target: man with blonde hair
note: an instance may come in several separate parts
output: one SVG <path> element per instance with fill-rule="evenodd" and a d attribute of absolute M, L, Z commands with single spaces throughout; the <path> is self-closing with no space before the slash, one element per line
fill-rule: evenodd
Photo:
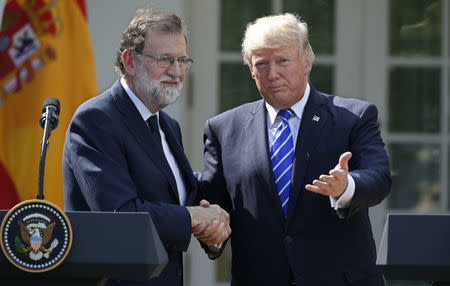
<path fill-rule="evenodd" d="M 260 18 L 248 25 L 242 44 L 243 57 L 263 99 L 222 113 L 206 122 L 204 140 L 205 145 L 204 164 L 201 180 L 201 195 L 212 203 L 218 203 L 230 213 L 233 232 L 231 236 L 232 256 L 232 286 L 249 285 L 362 285 L 366 286 L 385 285 L 375 265 L 376 253 L 367 209 L 381 202 L 390 192 L 391 180 L 389 162 L 379 130 L 376 106 L 360 100 L 339 97 L 320 93 L 307 81 L 315 57 L 308 39 L 307 24 L 291 13 Z M 210 259 L 221 254 L 209 251 Z"/>

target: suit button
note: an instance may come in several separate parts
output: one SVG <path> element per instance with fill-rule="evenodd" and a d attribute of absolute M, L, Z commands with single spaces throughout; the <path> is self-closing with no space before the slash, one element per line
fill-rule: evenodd
<path fill-rule="evenodd" d="M 284 239 L 285 242 L 289 244 L 290 243 L 293 241 L 292 237 L 288 235 L 286 235 Z"/>
<path fill-rule="evenodd" d="M 178 266 L 176 269 L 176 274 L 177 276 L 181 276 L 182 274 L 182 272 L 180 268 Z"/>

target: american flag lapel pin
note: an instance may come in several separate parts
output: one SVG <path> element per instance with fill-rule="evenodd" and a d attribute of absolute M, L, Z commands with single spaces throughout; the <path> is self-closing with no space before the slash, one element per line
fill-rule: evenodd
<path fill-rule="evenodd" d="M 312 121 L 319 122 L 320 118 L 319 116 L 315 115 L 314 115 L 312 119 Z"/>

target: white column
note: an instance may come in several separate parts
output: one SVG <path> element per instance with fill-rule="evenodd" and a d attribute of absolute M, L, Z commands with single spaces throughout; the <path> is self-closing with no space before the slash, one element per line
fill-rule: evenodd
<path fill-rule="evenodd" d="M 388 26 L 389 21 L 388 14 L 388 0 L 379 0 L 377 1 L 365 0 L 363 9 L 365 24 L 363 34 L 363 42 L 364 60 L 362 82 L 364 87 L 363 91 L 365 95 L 366 100 L 375 104 L 379 111 L 379 117 L 383 138 L 385 142 L 387 138 L 384 132 L 384 128 L 387 121 L 388 109 L 387 105 L 388 101 L 388 88 L 387 84 L 388 74 L 388 37 L 389 33 Z M 384 227 L 387 211 L 386 201 L 377 206 L 370 209 L 370 215 L 375 242 L 378 249 Z"/>
<path fill-rule="evenodd" d="M 362 40 L 364 22 L 362 10 L 363 1 L 359 0 L 341 0 L 336 2 L 336 8 L 335 14 L 336 20 L 336 27 L 335 32 L 336 46 L 335 93 L 339 96 L 365 99 L 362 83 L 362 63 L 364 62 L 362 50 Z"/>
<path fill-rule="evenodd" d="M 220 31 L 219 29 L 220 17 L 220 0 L 189 0 L 185 5 L 186 16 L 185 21 L 189 28 L 190 32 L 188 38 L 188 48 L 190 56 L 194 59 L 194 63 L 190 71 L 191 85 L 190 89 L 192 92 L 185 119 L 190 122 L 191 126 L 188 132 L 183 132 L 184 136 L 185 149 L 192 167 L 196 171 L 201 171 L 203 158 L 203 128 L 206 120 L 216 114 L 218 109 L 219 95 L 219 80 L 218 76 L 219 60 L 218 51 Z M 215 262 L 209 260 L 197 241 L 193 237 L 185 261 L 185 286 L 198 286 L 202 285 L 217 286 L 215 281 L 216 271 Z"/>

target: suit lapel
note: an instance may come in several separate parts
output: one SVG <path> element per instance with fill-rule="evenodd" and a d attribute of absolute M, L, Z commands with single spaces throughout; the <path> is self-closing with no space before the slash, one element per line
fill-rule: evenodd
<path fill-rule="evenodd" d="M 310 158 L 322 135 L 325 129 L 326 123 L 329 119 L 329 115 L 325 106 L 326 102 L 324 97 L 321 95 L 311 86 L 310 95 L 303 114 L 297 138 L 293 167 L 293 178 L 288 210 L 288 222 L 294 214 L 296 204 L 299 198 L 305 190 L 303 188 L 304 184 L 312 182 L 305 182 L 305 177 L 307 173 L 310 162 Z"/>
<path fill-rule="evenodd" d="M 176 136 L 176 132 L 169 124 L 168 115 L 160 110 L 160 124 L 163 131 L 166 137 L 168 143 L 177 163 L 178 167 L 183 175 L 183 179 L 185 183 L 186 187 L 186 206 L 188 203 L 189 193 L 194 189 L 196 185 L 194 176 L 188 160 L 185 154 L 182 146 L 181 139 Z"/>
<path fill-rule="evenodd" d="M 274 180 L 273 172 L 270 157 L 269 145 L 268 141 L 267 120 L 265 102 L 261 100 L 255 106 L 251 113 L 254 117 L 243 127 L 247 129 L 245 133 L 249 139 L 245 139 L 252 146 L 254 153 L 249 155 L 251 158 L 253 166 L 252 170 L 256 170 L 256 176 L 259 180 L 261 185 L 258 189 L 259 189 L 266 194 L 271 202 L 270 207 L 276 208 L 281 226 L 285 225 L 286 221 Z M 260 143 L 264 141 L 264 145 Z"/>
<path fill-rule="evenodd" d="M 178 199 L 176 184 L 171 170 L 157 142 L 155 142 L 151 135 L 148 125 L 142 118 L 137 109 L 118 80 L 111 89 L 111 93 L 117 107 L 123 116 L 124 122 L 128 129 L 142 148 L 158 168 L 167 178 L 171 187 L 172 191 L 176 196 L 174 196 Z"/>

